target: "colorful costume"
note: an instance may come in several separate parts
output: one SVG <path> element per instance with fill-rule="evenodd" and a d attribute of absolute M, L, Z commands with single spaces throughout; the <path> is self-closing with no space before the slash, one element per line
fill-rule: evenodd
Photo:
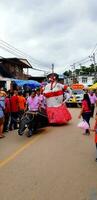
<path fill-rule="evenodd" d="M 63 101 L 64 85 L 63 85 L 59 83 L 58 84 L 56 80 L 55 80 L 51 82 L 46 85 L 44 92 L 45 98 L 46 96 L 47 108 L 47 112 L 49 123 L 54 124 L 64 124 L 68 122 L 72 118 L 71 115 Z"/>

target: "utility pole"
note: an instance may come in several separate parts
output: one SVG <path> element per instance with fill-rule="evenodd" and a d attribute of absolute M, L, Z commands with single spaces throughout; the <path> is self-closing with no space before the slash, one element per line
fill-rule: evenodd
<path fill-rule="evenodd" d="M 74 62 L 73 65 L 71 65 L 73 69 L 73 83 L 77 82 L 76 81 L 76 77 L 77 79 L 76 74 L 76 70 L 75 72 L 76 67 Z"/>
<path fill-rule="evenodd" d="M 72 67 L 73 71 L 74 74 L 75 68 L 76 70 L 75 64 L 74 62 L 72 65 L 69 65 Z"/>
<path fill-rule="evenodd" d="M 95 53 L 93 53 L 93 55 L 88 57 L 92 58 L 93 63 L 94 67 L 94 78 L 96 81 L 97 75 L 96 77 L 97 73 L 96 75 L 97 71 L 96 73 L 96 62 L 95 57 Z"/>
<path fill-rule="evenodd" d="M 52 73 L 54 73 L 54 64 L 52 64 Z"/>
<path fill-rule="evenodd" d="M 95 53 L 93 53 L 93 61 L 94 67 L 94 71 L 95 75 L 94 73 L 95 81 L 97 77 L 96 76 L 96 64 L 95 57 Z"/>

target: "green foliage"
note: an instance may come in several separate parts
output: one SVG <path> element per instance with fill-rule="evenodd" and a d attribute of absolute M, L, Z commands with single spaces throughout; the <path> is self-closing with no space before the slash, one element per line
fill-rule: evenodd
<path fill-rule="evenodd" d="M 92 64 L 88 67 L 84 66 L 80 66 L 80 69 L 75 69 L 73 72 L 75 74 L 78 76 L 81 75 L 91 75 L 96 72 L 97 72 L 97 66 L 94 67 L 94 64 Z M 68 70 L 69 71 L 65 71 L 63 74 L 68 77 L 70 77 L 72 74 L 72 71 Z M 96 81 L 97 83 L 97 80 Z"/>
<path fill-rule="evenodd" d="M 68 71 L 66 71 L 62 74 L 64 74 L 64 76 L 70 77 L 72 75 L 72 71 L 70 70 Z"/>

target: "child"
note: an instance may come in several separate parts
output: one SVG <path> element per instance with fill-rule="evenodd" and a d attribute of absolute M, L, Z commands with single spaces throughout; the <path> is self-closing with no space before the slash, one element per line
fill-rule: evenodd
<path fill-rule="evenodd" d="M 95 122 L 94 129 L 92 129 L 90 130 L 95 132 L 95 139 L 96 151 L 96 157 L 95 161 L 97 162 L 97 114 L 96 112 L 95 118 Z"/>

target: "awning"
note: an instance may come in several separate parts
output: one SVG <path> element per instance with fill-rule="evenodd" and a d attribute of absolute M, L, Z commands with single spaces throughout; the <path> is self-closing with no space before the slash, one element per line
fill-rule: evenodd
<path fill-rule="evenodd" d="M 31 87 L 32 89 L 38 87 L 42 86 L 41 85 L 39 82 L 32 80 L 23 80 L 13 79 L 12 81 L 18 86 L 22 87 L 25 86 Z"/>
<path fill-rule="evenodd" d="M 97 83 L 93 84 L 93 85 L 88 88 L 92 90 L 94 89 L 97 89 Z"/>

